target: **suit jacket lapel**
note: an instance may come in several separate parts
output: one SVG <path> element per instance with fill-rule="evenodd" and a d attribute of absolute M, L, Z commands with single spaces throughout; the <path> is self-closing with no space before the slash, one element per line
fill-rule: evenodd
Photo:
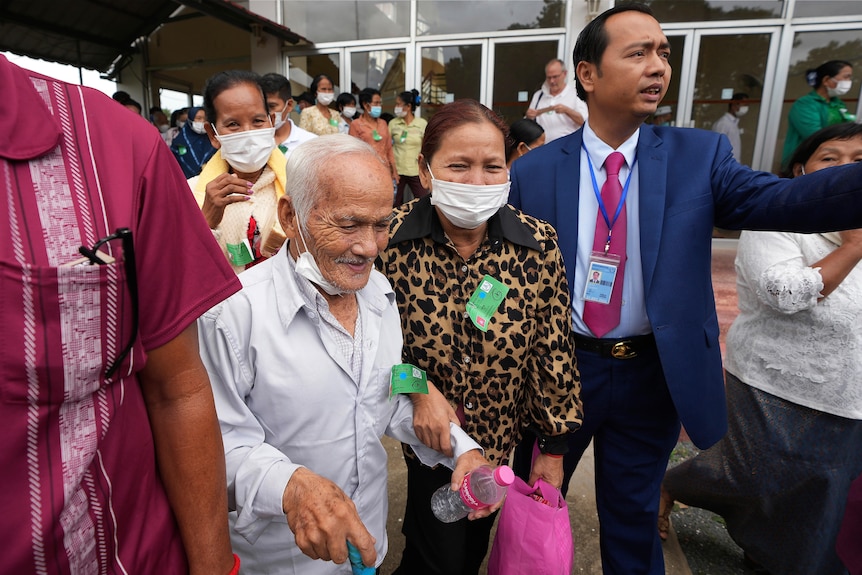
<path fill-rule="evenodd" d="M 645 295 L 648 294 L 656 265 L 664 220 L 664 216 L 667 179 L 667 150 L 663 147 L 663 142 L 654 132 L 651 126 L 642 125 L 637 148 L 637 161 L 639 165 L 639 219 L 641 256 Z"/>
<path fill-rule="evenodd" d="M 563 253 L 577 254 L 580 165 L 580 153 L 582 142 L 582 129 L 580 129 L 567 138 L 562 150 L 563 154 L 562 160 L 556 166 L 555 180 L 557 221 L 553 223 L 557 232 Z M 565 259 L 566 272 L 570 289 L 573 293 L 575 272 L 575 257 Z"/>

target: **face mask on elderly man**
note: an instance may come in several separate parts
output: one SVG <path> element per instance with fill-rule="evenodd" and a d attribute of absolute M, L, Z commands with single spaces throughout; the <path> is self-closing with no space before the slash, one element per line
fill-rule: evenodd
<path fill-rule="evenodd" d="M 431 204 L 437 207 L 450 222 L 458 227 L 466 229 L 475 229 L 484 223 L 500 209 L 507 201 L 511 182 L 507 181 L 501 184 L 481 185 L 457 183 L 436 179 L 431 171 L 430 166 L 426 163 L 432 182 Z"/>
<path fill-rule="evenodd" d="M 301 225 L 296 217 L 297 228 L 304 251 L 299 256 L 296 261 L 295 268 L 296 273 L 318 286 L 331 296 L 341 295 L 346 292 L 325 279 L 314 257 L 310 252 L 302 234 Z"/>

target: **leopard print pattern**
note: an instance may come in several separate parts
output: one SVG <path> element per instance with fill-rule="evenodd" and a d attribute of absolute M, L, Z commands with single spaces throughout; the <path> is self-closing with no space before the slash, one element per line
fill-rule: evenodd
<path fill-rule="evenodd" d="M 501 210 L 510 210 L 517 217 L 508 219 L 526 228 L 542 250 L 526 247 L 505 238 L 487 236 L 477 251 L 464 261 L 448 238 L 441 244 L 429 236 L 393 243 L 381 257 L 383 270 L 395 290 L 404 332 L 404 361 L 424 369 L 453 407 L 463 409 L 463 428 L 484 447 L 489 462 L 505 462 L 520 434 L 521 426 L 529 426 L 550 437 L 577 430 L 582 420 L 581 388 L 572 339 L 570 296 L 555 230 L 548 224 L 505 205 Z M 485 333 L 475 326 L 466 314 L 466 304 L 487 273 L 510 288 Z M 417 202 L 410 202 L 396 211 L 390 230 L 390 239 L 396 234 Z"/>

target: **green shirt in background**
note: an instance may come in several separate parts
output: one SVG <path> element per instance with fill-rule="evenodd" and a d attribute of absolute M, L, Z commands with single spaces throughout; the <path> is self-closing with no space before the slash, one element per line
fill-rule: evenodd
<path fill-rule="evenodd" d="M 417 159 L 421 149 L 421 145 L 427 124 L 425 119 L 416 116 L 409 125 L 403 118 L 396 117 L 389 122 L 389 129 L 393 142 L 393 148 L 396 166 L 398 174 L 404 176 L 419 176 L 419 171 Z"/>
<path fill-rule="evenodd" d="M 855 121 L 855 115 L 847 111 L 847 105 L 836 96 L 827 101 L 813 89 L 811 92 L 797 100 L 792 106 L 788 115 L 788 128 L 784 144 L 781 164 L 783 168 L 788 168 L 787 164 L 796 148 L 808 137 L 819 130 L 833 124 Z"/>

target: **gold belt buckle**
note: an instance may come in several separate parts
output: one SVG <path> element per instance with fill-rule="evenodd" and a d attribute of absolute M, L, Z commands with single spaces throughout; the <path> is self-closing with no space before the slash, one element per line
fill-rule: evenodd
<path fill-rule="evenodd" d="M 611 350 L 612 357 L 619 359 L 631 359 L 637 356 L 637 352 L 631 347 L 631 341 L 624 340 L 614 344 Z"/>

